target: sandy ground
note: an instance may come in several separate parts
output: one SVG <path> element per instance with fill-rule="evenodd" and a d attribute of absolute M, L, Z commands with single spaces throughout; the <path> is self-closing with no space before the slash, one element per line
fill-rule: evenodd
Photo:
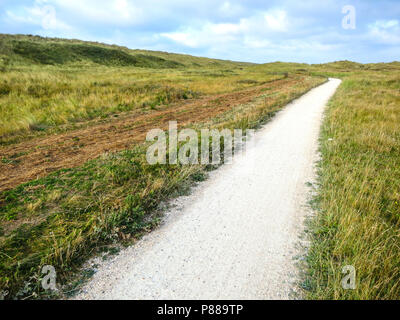
<path fill-rule="evenodd" d="M 178 198 L 174 202 L 175 206 L 167 212 L 165 221 L 161 227 L 146 236 L 135 245 L 126 249 L 109 261 L 91 260 L 92 264 L 99 263 L 98 271 L 75 298 L 80 299 L 286 299 L 301 298 L 297 283 L 299 279 L 296 256 L 300 255 L 299 238 L 304 229 L 304 218 L 308 214 L 306 204 L 310 189 L 305 184 L 314 180 L 314 165 L 317 158 L 318 136 L 324 107 L 340 83 L 336 78 L 314 89 L 289 105 L 268 124 L 256 133 L 246 152 L 237 156 L 233 164 L 225 165 L 211 174 L 210 178 L 196 187 L 190 196 Z"/>

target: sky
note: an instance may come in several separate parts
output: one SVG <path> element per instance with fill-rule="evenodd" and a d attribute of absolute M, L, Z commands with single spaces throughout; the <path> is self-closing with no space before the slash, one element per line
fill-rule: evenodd
<path fill-rule="evenodd" d="M 350 60 L 364 63 L 373 62 L 388 62 L 400 60 L 400 0 L 241 0 L 197 0 L 53 0 L 0 0 L 0 33 L 21 34 L 28 34 L 95 41 L 126 46 L 132 49 L 146 49 L 189 54 L 214 58 L 261 63 L 276 61 L 315 63 L 321 63 L 340 60 Z"/>

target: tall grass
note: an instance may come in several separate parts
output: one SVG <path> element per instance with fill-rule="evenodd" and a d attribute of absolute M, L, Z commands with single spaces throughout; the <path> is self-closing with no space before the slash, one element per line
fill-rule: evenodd
<path fill-rule="evenodd" d="M 361 74 L 354 73 L 345 79 L 330 103 L 324 124 L 321 139 L 322 158 L 319 168 L 319 190 L 315 202 L 318 213 L 312 224 L 313 239 L 308 259 L 310 267 L 310 273 L 306 283 L 310 298 L 319 299 L 398 299 L 400 295 L 400 70 L 389 72 L 367 71 Z M 353 265 L 356 271 L 356 290 L 346 290 L 341 287 L 342 269 L 346 265 Z"/>
<path fill-rule="evenodd" d="M 161 201 L 173 196 L 185 189 L 193 182 L 203 178 L 208 168 L 200 165 L 184 166 L 170 165 L 148 166 L 145 157 L 146 144 L 122 152 L 107 154 L 90 161 L 78 168 L 58 171 L 48 176 L 25 184 L 0 194 L 0 219 L 3 229 L 0 239 L 0 287 L 5 287 L 12 292 L 13 296 L 24 297 L 41 292 L 39 285 L 40 267 L 45 264 L 53 264 L 57 269 L 60 282 L 65 280 L 76 266 L 101 245 L 111 243 L 121 239 L 134 238 L 150 229 L 157 223 L 157 219 L 149 219 Z M 280 108 L 293 99 L 324 81 L 324 78 L 304 77 L 294 85 L 287 85 L 274 88 L 274 92 L 267 91 L 248 104 L 237 106 L 228 112 L 201 124 L 197 122 L 192 125 L 196 129 L 203 127 L 218 128 L 222 126 L 226 128 L 254 128 L 267 120 Z M 237 83 L 236 79 L 227 82 L 228 87 L 218 87 L 222 90 L 228 90 L 250 84 Z M 28 282 L 32 285 L 29 290 L 22 291 L 24 282 Z"/>
<path fill-rule="evenodd" d="M 0 35 L 0 143 L 10 143 L 39 134 L 52 134 L 63 125 L 74 127 L 75 123 L 131 111 L 146 113 L 179 100 L 240 90 L 299 73 L 302 80 L 292 86 L 279 88 L 271 96 L 268 90 L 250 103 L 235 108 L 204 123 L 193 123 L 194 128 L 205 126 L 216 128 L 255 128 L 266 121 L 285 104 L 323 81 L 320 76 L 339 77 L 345 79 L 328 107 L 321 137 L 322 160 L 319 165 L 319 183 L 318 194 L 313 203 L 317 212 L 309 227 L 312 236 L 308 259 L 308 275 L 304 283 L 310 299 L 397 299 L 400 295 L 400 64 L 360 64 L 347 61 L 318 65 L 276 62 L 263 65 L 256 65 L 158 52 L 151 52 L 76 40 L 46 39 L 41 37 Z M 204 179 L 207 168 L 200 166 L 147 166 L 144 157 L 145 145 L 138 145 L 131 149 L 102 156 L 74 169 L 64 169 L 0 194 L 0 289 L 8 288 L 14 296 L 25 297 L 39 292 L 39 267 L 45 264 L 55 265 L 62 282 L 87 257 L 102 245 L 137 237 L 157 224 L 157 215 L 152 215 L 160 202 L 185 190 L 194 181 Z M 353 265 L 356 270 L 356 290 L 344 290 L 341 285 L 343 265 Z M 24 289 L 24 282 L 32 285 Z"/>
<path fill-rule="evenodd" d="M 231 91 L 257 84 L 260 81 L 268 81 L 280 77 L 248 68 L 251 64 L 165 53 L 130 49 L 123 47 L 73 40 L 45 38 L 35 36 L 11 35 L 0 34 L 0 138 L 3 142 L 5 137 L 31 135 L 37 131 L 43 131 L 64 124 L 79 122 L 95 118 L 105 118 L 113 113 L 135 110 L 145 111 L 158 105 L 170 103 L 180 99 L 188 99 L 203 94 L 213 94 Z M 252 82 L 240 82 L 249 78 Z"/>
<path fill-rule="evenodd" d="M 234 91 L 284 77 L 280 75 L 275 75 L 249 70 L 238 70 L 234 72 L 213 69 L 207 70 L 185 70 L 161 69 L 149 71 L 145 69 L 134 68 L 96 67 L 77 68 L 69 67 L 49 67 L 43 68 L 17 68 L 0 74 L 0 137 L 6 138 L 10 136 L 32 134 L 36 130 L 45 130 L 63 124 L 74 123 L 96 118 L 104 118 L 111 114 L 133 110 L 144 112 L 161 105 L 168 104 L 183 99 L 195 98 L 201 95 L 208 95 Z"/>

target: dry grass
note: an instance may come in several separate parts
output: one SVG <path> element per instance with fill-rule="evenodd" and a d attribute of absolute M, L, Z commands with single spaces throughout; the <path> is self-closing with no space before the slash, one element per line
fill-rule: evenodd
<path fill-rule="evenodd" d="M 179 121 L 179 125 L 202 122 L 206 119 L 212 118 L 229 110 L 236 110 L 237 106 L 248 102 L 259 96 L 266 96 L 268 104 L 279 104 L 281 99 L 287 99 L 286 94 L 290 96 L 298 91 L 302 92 L 301 86 L 308 86 L 315 82 L 316 78 L 301 76 L 293 76 L 247 89 L 229 93 L 214 95 L 188 101 L 159 106 L 155 110 L 141 111 L 134 111 L 116 115 L 103 121 L 82 122 L 80 129 L 70 130 L 57 134 L 49 134 L 16 144 L 0 147 L 3 161 L 0 165 L 0 191 L 16 187 L 19 184 L 48 174 L 60 168 L 70 168 L 81 165 L 86 161 L 92 159 L 105 152 L 123 150 L 135 143 L 142 142 L 150 129 L 167 126 L 169 120 Z"/>
<path fill-rule="evenodd" d="M 213 168 L 196 165 L 191 166 L 171 165 L 148 166 L 145 159 L 146 144 L 140 144 L 123 151 L 103 154 L 72 169 L 63 169 L 0 193 L 0 218 L 2 230 L 0 237 L 0 286 L 9 289 L 14 296 L 22 297 L 42 292 L 38 283 L 40 266 L 50 263 L 56 267 L 59 281 L 63 282 L 82 261 L 103 245 L 136 238 L 157 224 L 157 216 L 151 216 L 161 201 L 187 191 L 192 182 L 204 179 L 206 171 Z M 87 109 L 97 101 L 119 101 L 123 99 L 135 99 L 135 89 L 148 86 L 158 88 L 153 92 L 145 92 L 141 98 L 151 100 L 154 93 L 156 98 L 147 108 L 143 114 L 156 127 L 162 126 L 161 120 L 183 119 L 183 124 L 198 128 L 202 127 L 255 128 L 272 117 L 274 113 L 290 101 L 322 82 L 325 78 L 288 74 L 269 68 L 239 67 L 233 64 L 231 72 L 225 69 L 147 70 L 116 68 L 93 68 L 81 70 L 68 76 L 77 81 L 70 82 L 75 89 L 62 94 L 57 91 L 65 76 L 55 73 L 53 81 L 43 84 L 49 94 L 35 98 L 37 102 L 45 97 L 52 98 L 52 91 L 62 104 L 70 104 L 72 100 L 92 99 L 87 105 Z M 19 132 L 24 142 L 6 140 L 13 145 L 2 148 L 17 151 L 18 156 L 5 158 L 4 165 L 16 169 L 23 158 L 31 156 L 32 148 L 19 149 L 22 145 L 34 143 L 37 139 L 28 140 L 29 128 Z M 178 97 L 166 98 L 165 92 L 181 92 L 181 90 L 211 97 L 183 103 L 171 103 L 184 98 Z M 97 128 L 88 126 L 87 135 L 71 141 L 84 147 L 83 140 L 93 138 L 89 130 Z M 49 109 L 38 109 L 37 113 L 46 121 L 50 120 Z M 44 128 L 44 139 L 58 138 L 51 129 Z M 34 151 L 46 155 L 51 147 L 58 143 L 54 143 L 45 148 Z M 31 283 L 31 288 L 25 292 L 20 290 L 24 281 Z M 65 106 L 60 108 L 72 116 L 76 110 L 73 106 L 69 109 Z M 130 88 L 130 82 L 134 91 L 125 95 L 121 88 Z M 112 83 L 105 86 L 92 86 L 94 79 L 99 83 Z M 10 137 L 17 134 L 16 127 L 11 127 Z M 143 107 L 143 102 L 139 98 L 134 102 Z M 66 135 L 77 133 L 67 128 Z M 45 168 L 47 163 L 39 160 L 41 166 Z M 158 118 L 163 111 L 168 117 Z M 114 130 L 116 142 L 121 142 Z M 111 110 L 120 115 L 122 110 Z M 46 78 L 38 71 L 36 76 Z M 24 79 L 28 83 L 35 77 Z M 189 112 L 179 114 L 176 110 Z M 13 99 L 12 93 L 6 99 Z M 280 78 L 284 80 L 268 82 Z M 214 96 L 226 92 L 232 93 Z M 112 121 L 105 124 L 112 126 Z M 202 107 L 202 100 L 206 105 Z"/>
<path fill-rule="evenodd" d="M 111 125 L 110 115 L 121 116 L 125 111 L 154 117 L 153 124 L 159 121 L 158 108 L 173 115 L 173 109 L 178 108 L 182 100 L 233 92 L 235 97 L 241 97 L 240 90 L 265 86 L 265 92 L 259 92 L 249 101 L 227 105 L 225 100 L 208 100 L 208 109 L 191 110 L 194 120 L 184 123 L 197 129 L 203 126 L 219 128 L 255 128 L 266 121 L 285 104 L 323 81 L 326 76 L 343 78 L 343 82 L 330 104 L 322 130 L 318 194 L 313 203 L 318 213 L 310 226 L 312 242 L 308 257 L 308 275 L 304 283 L 311 299 L 396 299 L 400 296 L 400 63 L 360 65 L 349 61 L 318 65 L 277 63 L 255 65 L 157 52 L 140 51 L 94 43 L 95 53 L 85 42 L 24 36 L 20 37 L 0 35 L 0 143 L 19 150 L 15 155 L 0 158 L 6 168 L 18 167 L 18 161 L 37 149 L 21 150 L 17 148 L 45 137 L 50 139 L 60 133 L 68 134 L 93 125 L 90 119 Z M 72 169 L 62 169 L 0 193 L 0 289 L 7 288 L 18 298 L 41 292 L 39 284 L 40 265 L 51 264 L 56 265 L 60 281 L 65 280 L 77 266 L 100 246 L 139 236 L 157 224 L 157 216 L 152 216 L 161 201 L 187 191 L 191 183 L 204 179 L 209 166 L 147 166 L 144 157 L 146 145 L 140 144 L 126 150 L 87 157 L 81 161 L 92 159 Z M 357 273 L 356 290 L 343 290 L 341 286 L 341 270 L 344 265 L 354 265 Z M 287 78 L 296 82 L 269 92 L 268 81 Z M 13 40 L 32 49 L 18 55 L 12 48 Z M 30 283 L 31 287 L 21 291 L 24 281 Z M 71 139 L 71 146 L 80 145 L 80 140 Z M 76 50 L 85 54 L 77 60 Z M 46 162 L 40 161 L 40 166 L 46 167 Z M 60 45 L 68 49 L 60 52 Z"/>
<path fill-rule="evenodd" d="M 235 91 L 283 77 L 253 70 L 240 70 L 233 65 L 233 70 L 228 71 L 215 69 L 203 70 L 180 70 L 170 69 L 148 70 L 141 68 L 123 67 L 89 67 L 85 68 L 61 67 L 32 68 L 20 67 L 0 74 L 0 137 L 5 141 L 16 134 L 26 135 L 36 131 L 44 131 L 63 124 L 74 123 L 96 118 L 104 118 L 112 114 L 126 111 L 151 109 L 163 104 L 170 103 L 183 99 L 188 99 L 204 95 L 209 95 Z"/>
<path fill-rule="evenodd" d="M 381 67 L 382 71 L 365 71 L 361 73 L 353 73 L 345 78 L 330 104 L 324 125 L 321 140 L 321 149 L 323 158 L 320 164 L 320 180 L 319 193 L 315 203 L 319 213 L 312 224 L 313 241 L 309 257 L 310 275 L 305 285 L 310 290 L 310 297 L 318 299 L 399 299 L 400 293 L 400 69 L 388 71 Z M 356 270 L 356 290 L 344 290 L 341 286 L 341 268 L 346 265 L 353 265 Z"/>

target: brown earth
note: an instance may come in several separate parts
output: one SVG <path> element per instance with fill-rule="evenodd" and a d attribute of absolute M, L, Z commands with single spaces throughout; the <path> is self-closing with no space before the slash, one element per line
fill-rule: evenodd
<path fill-rule="evenodd" d="M 187 125 L 191 123 L 204 121 L 229 110 L 239 105 L 250 102 L 263 93 L 265 88 L 282 91 L 284 87 L 289 87 L 303 79 L 299 78 L 288 78 L 275 81 L 259 86 L 236 92 L 204 97 L 168 105 L 144 114 L 137 111 L 128 112 L 115 119 L 111 119 L 105 123 L 91 125 L 64 133 L 35 138 L 16 144 L 0 148 L 0 158 L 10 160 L 0 164 L 0 192 L 15 187 L 20 184 L 46 175 L 59 169 L 75 167 L 106 152 L 112 152 L 129 148 L 132 144 L 144 141 L 147 132 L 154 128 L 166 128 L 169 121 L 177 121 L 180 126 Z"/>

